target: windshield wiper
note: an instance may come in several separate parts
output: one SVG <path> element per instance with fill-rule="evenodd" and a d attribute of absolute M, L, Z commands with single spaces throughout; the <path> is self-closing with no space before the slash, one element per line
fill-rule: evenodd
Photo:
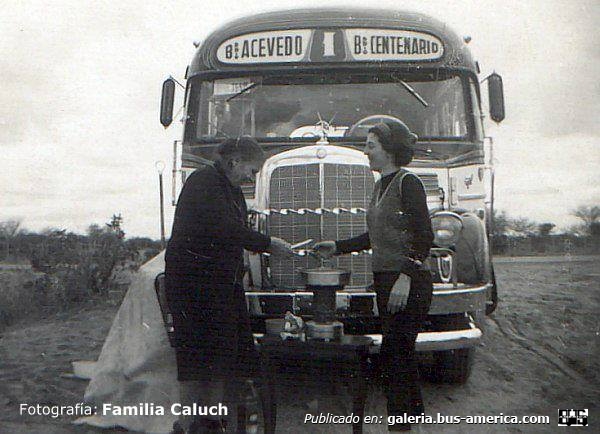
<path fill-rule="evenodd" d="M 242 89 L 237 93 L 226 99 L 226 102 L 229 102 L 235 98 L 249 91 L 257 86 L 262 83 L 259 81 L 256 82 L 251 84 Z"/>
<path fill-rule="evenodd" d="M 392 77 L 396 83 L 401 85 L 403 87 L 421 103 L 424 107 L 428 107 L 429 105 L 427 101 L 412 87 L 406 82 L 403 80 L 393 75 L 392 76 Z"/>
<path fill-rule="evenodd" d="M 416 98 L 420 101 L 423 106 L 427 107 L 429 106 L 427 102 L 422 96 L 420 96 L 418 92 L 412 88 L 412 87 L 402 80 L 399 80 L 399 84 L 400 84 L 410 93 Z"/>

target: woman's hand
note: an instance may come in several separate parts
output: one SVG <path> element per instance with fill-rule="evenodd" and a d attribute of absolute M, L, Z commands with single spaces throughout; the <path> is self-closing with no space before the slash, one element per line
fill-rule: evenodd
<path fill-rule="evenodd" d="M 336 245 L 335 241 L 322 241 L 317 243 L 313 247 L 313 251 L 320 257 L 324 259 L 328 259 L 337 253 Z"/>
<path fill-rule="evenodd" d="M 394 314 L 404 309 L 406 306 L 408 299 L 410 290 L 411 278 L 405 274 L 400 274 L 398 278 L 394 284 L 391 291 L 387 306 L 388 311 L 392 314 Z"/>

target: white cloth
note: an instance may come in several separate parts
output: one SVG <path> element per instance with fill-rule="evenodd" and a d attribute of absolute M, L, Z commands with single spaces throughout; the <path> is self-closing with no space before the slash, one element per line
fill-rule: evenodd
<path fill-rule="evenodd" d="M 79 418 L 73 423 L 80 424 L 87 424 L 99 427 L 114 427 L 119 426 L 130 430 L 152 433 L 169 433 L 176 418 L 171 412 L 171 405 L 179 400 L 179 389 L 175 354 L 168 341 L 154 287 L 154 278 L 164 270 L 164 252 L 142 266 L 130 287 L 117 313 L 104 344 L 90 382 L 85 392 L 85 401 L 97 406 L 96 416 Z M 165 409 L 164 416 L 119 416 L 112 414 L 103 414 L 103 404 L 126 405 L 139 407 L 140 403 L 154 404 L 154 408 L 161 406 Z"/>

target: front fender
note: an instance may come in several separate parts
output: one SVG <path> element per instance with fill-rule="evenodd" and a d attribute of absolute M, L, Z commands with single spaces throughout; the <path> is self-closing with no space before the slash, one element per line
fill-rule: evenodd
<path fill-rule="evenodd" d="M 455 247 L 456 251 L 455 256 L 458 282 L 469 284 L 486 283 L 491 281 L 490 259 L 489 246 L 484 222 L 475 214 L 468 212 L 461 215 L 463 226 L 459 240 Z"/>

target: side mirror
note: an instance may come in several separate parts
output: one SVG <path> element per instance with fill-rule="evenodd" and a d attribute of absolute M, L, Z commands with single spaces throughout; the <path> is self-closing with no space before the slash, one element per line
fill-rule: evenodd
<path fill-rule="evenodd" d="M 170 77 L 163 82 L 161 99 L 160 116 L 160 121 L 162 125 L 166 128 L 172 123 L 173 117 L 173 111 L 175 88 L 175 83 L 174 79 Z"/>
<path fill-rule="evenodd" d="M 489 76 L 487 77 L 488 87 L 489 109 L 491 119 L 498 123 L 502 121 L 505 117 L 505 111 L 502 76 L 494 72 Z"/>

